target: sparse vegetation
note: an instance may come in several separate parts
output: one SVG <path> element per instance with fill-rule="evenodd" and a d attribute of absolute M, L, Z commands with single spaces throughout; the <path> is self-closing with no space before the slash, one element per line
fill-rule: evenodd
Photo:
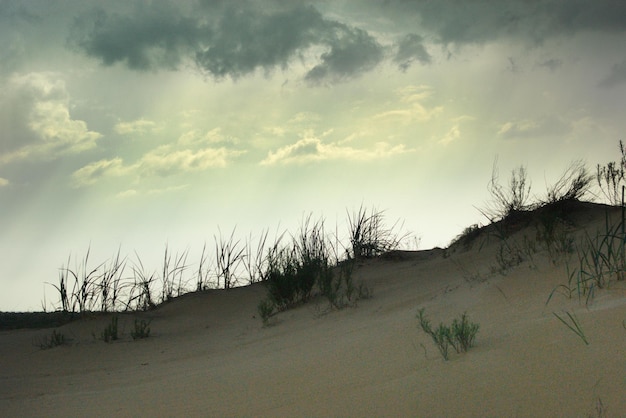
<path fill-rule="evenodd" d="M 387 228 L 384 221 L 384 212 L 373 208 L 368 212 L 366 208 L 361 206 L 358 211 L 348 215 L 349 229 L 351 249 L 349 256 L 355 259 L 370 258 L 398 248 L 401 243 L 409 237 L 409 233 L 402 233 L 402 225 L 397 222 L 392 225 L 391 228 Z"/>
<path fill-rule="evenodd" d="M 264 326 L 268 326 L 270 318 L 273 314 L 275 310 L 275 306 L 273 302 L 268 298 L 267 298 L 260 301 L 258 305 L 257 310 L 262 320 Z"/>
<path fill-rule="evenodd" d="M 462 245 L 465 250 L 469 249 L 477 238 L 480 236 L 482 226 L 478 224 L 474 224 L 465 228 L 451 243 L 449 247 L 452 247 L 456 245 Z"/>
<path fill-rule="evenodd" d="M 626 165 L 626 150 L 622 141 L 619 141 L 620 159 L 618 162 L 610 162 L 604 165 L 597 164 L 596 178 L 600 189 L 609 204 L 617 206 L 624 200 L 624 184 Z"/>
<path fill-rule="evenodd" d="M 50 336 L 44 336 L 40 341 L 38 345 L 42 350 L 49 349 L 65 344 L 66 340 L 65 335 L 61 333 L 54 329 Z"/>
<path fill-rule="evenodd" d="M 436 329 L 433 329 L 429 319 L 425 315 L 425 308 L 418 309 L 417 317 L 421 327 L 426 334 L 430 335 L 445 361 L 449 359 L 449 347 L 452 346 L 457 353 L 467 352 L 474 344 L 476 336 L 479 330 L 479 325 L 475 323 L 471 323 L 466 313 L 462 314 L 459 319 L 454 319 L 450 326 L 440 323 Z"/>
<path fill-rule="evenodd" d="M 108 343 L 113 341 L 118 340 L 118 318 L 116 315 L 111 317 L 111 321 L 104 329 L 101 334 L 101 338 L 104 342 Z"/>
<path fill-rule="evenodd" d="M 326 233 L 323 219 L 314 222 L 311 216 L 306 217 L 298 233 L 289 240 L 285 240 L 286 233 L 277 233 L 273 245 L 268 245 L 268 231 L 264 230 L 255 242 L 251 237 L 245 242 L 235 238 L 235 229 L 225 237 L 221 234 L 214 236 L 215 246 L 212 258 L 205 243 L 193 278 L 185 277 L 191 266 L 188 261 L 189 251 L 174 254 L 166 244 L 160 271 L 148 270 L 137 252 L 132 260 L 122 257 L 120 249 L 110 260 L 92 266 L 90 259 L 91 247 L 81 262 L 71 269 L 72 256 L 60 269 L 58 283 L 49 283 L 56 289 L 59 299 L 53 309 L 72 314 L 96 312 L 146 311 L 192 290 L 201 291 L 214 287 L 226 289 L 244 284 L 264 282 L 267 286 L 274 313 L 310 299 L 313 293 L 320 292 L 335 306 L 353 304 L 359 298 L 367 297 L 371 292 L 363 283 L 356 284 L 346 272 L 332 273 L 345 260 L 372 257 L 397 248 L 409 237 L 409 233 L 399 233 L 398 222 L 388 229 L 384 225 L 383 213 L 374 209 L 370 211 L 361 206 L 349 220 L 349 245 L 342 245 L 337 232 L 333 235 Z M 188 287 L 188 282 L 193 282 L 193 288 Z M 344 292 L 340 298 L 338 292 Z"/>
<path fill-rule="evenodd" d="M 134 340 L 148 338 L 151 331 L 149 326 L 150 322 L 143 319 L 134 319 L 134 327 L 131 331 L 131 336 Z"/>
<path fill-rule="evenodd" d="M 352 275 L 356 259 L 352 257 L 340 261 L 336 255 L 340 252 L 332 246 L 324 229 L 323 219 L 313 222 L 310 216 L 305 218 L 296 236 L 292 236 L 291 241 L 281 246 L 276 244 L 268 251 L 266 272 L 262 275 L 267 278 L 264 282 L 267 289 L 267 299 L 258 306 L 258 311 L 265 325 L 269 317 L 275 313 L 308 301 L 313 295 L 318 294 L 326 298 L 333 309 L 340 309 L 350 306 L 355 306 L 357 301 L 371 296 L 371 290 L 363 283 L 355 283 Z"/>
<path fill-rule="evenodd" d="M 529 203 L 531 186 L 530 182 L 528 179 L 526 168 L 522 166 L 512 170 L 508 188 L 506 188 L 500 184 L 499 173 L 496 160 L 493 165 L 492 176 L 488 186 L 488 190 L 491 195 L 492 199 L 484 208 L 478 210 L 492 223 L 506 219 L 511 220 L 518 214 L 530 210 L 533 206 Z"/>
<path fill-rule="evenodd" d="M 547 187 L 546 201 L 542 205 L 570 200 L 581 200 L 589 191 L 593 178 L 585 165 L 580 159 L 571 163 L 560 178 L 553 184 Z"/>
<path fill-rule="evenodd" d="M 607 213 L 604 231 L 598 232 L 592 236 L 587 232 L 576 247 L 578 260 L 577 267 L 573 267 L 566 263 L 567 275 L 567 285 L 563 284 L 556 287 L 550 294 L 546 303 L 558 292 L 568 297 L 577 294 L 579 300 L 585 300 L 586 305 L 592 299 L 596 290 L 606 288 L 614 281 L 623 281 L 626 277 L 626 235 L 623 231 L 624 219 L 612 226 Z"/>

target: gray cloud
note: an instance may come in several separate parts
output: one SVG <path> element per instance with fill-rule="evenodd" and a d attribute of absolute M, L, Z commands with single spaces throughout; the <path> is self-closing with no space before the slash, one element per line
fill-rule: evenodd
<path fill-rule="evenodd" d="M 424 39 L 419 35 L 411 33 L 406 35 L 397 42 L 397 51 L 393 59 L 400 69 L 404 70 L 408 69 L 415 60 L 416 60 L 423 64 L 429 64 L 431 61 L 431 56 L 425 48 L 424 45 Z"/>
<path fill-rule="evenodd" d="M 306 76 L 306 80 L 313 83 L 318 83 L 328 79 L 333 80 L 341 80 L 361 73 L 373 69 L 383 58 L 383 48 L 376 40 L 365 31 L 357 28 L 350 28 L 344 25 L 337 24 L 331 40 L 329 43 L 330 50 L 321 55 L 322 62 L 309 71 Z"/>
<path fill-rule="evenodd" d="M 195 53 L 195 60 L 200 67 L 215 77 L 231 76 L 236 77 L 252 72 L 259 68 L 270 70 L 277 66 L 285 68 L 292 58 L 305 49 L 320 42 L 327 25 L 322 16 L 315 9 L 308 7 L 301 7 L 269 13 L 265 13 L 252 9 L 236 9 L 232 7 L 227 9 L 217 23 L 210 39 Z"/>
<path fill-rule="evenodd" d="M 579 31 L 588 30 L 610 32 L 626 30 L 626 3 L 621 0 L 597 0 L 593 2 L 586 0 L 572 0 L 568 1 L 556 0 L 529 1 L 525 0 L 477 0 L 473 1 L 445 0 L 432 1 L 372 0 L 383 15 L 403 25 L 410 25 L 429 32 L 441 43 L 483 43 L 506 36 L 525 39 L 538 44 L 551 36 L 568 35 Z"/>
<path fill-rule="evenodd" d="M 201 21 L 181 15 L 179 10 L 175 9 L 166 2 L 137 3 L 132 11 L 127 14 L 108 12 L 101 8 L 82 14 L 75 18 L 70 36 L 69 43 L 83 51 L 90 56 L 99 58 L 106 66 L 121 62 L 125 63 L 130 69 L 147 70 L 161 68 L 175 69 L 188 51 L 196 49 L 198 45 L 209 33 L 208 28 L 204 28 Z"/>
<path fill-rule="evenodd" d="M 262 4 L 255 2 L 241 2 L 233 3 L 215 1 L 202 3 L 194 9 L 186 11 L 163 3 L 136 6 L 128 13 L 114 13 L 99 9 L 76 17 L 71 31 L 69 43 L 89 56 L 100 59 L 104 65 L 122 63 L 135 70 L 177 69 L 183 62 L 192 62 L 201 70 L 218 79 L 225 77 L 237 78 L 261 69 L 269 72 L 277 68 L 286 68 L 292 60 L 302 58 L 313 46 L 325 50 L 318 58 L 320 62 L 309 71 L 306 77 L 308 81 L 316 83 L 328 80 L 334 81 L 353 77 L 376 66 L 383 58 L 383 48 L 366 31 L 326 18 L 315 8 L 294 3 L 270 2 Z"/>

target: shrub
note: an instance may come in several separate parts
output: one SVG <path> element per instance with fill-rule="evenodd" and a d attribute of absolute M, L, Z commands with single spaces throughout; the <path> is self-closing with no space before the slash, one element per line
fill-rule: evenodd
<path fill-rule="evenodd" d="M 457 352 L 465 352 L 474 345 L 474 341 L 480 325 L 474 323 L 470 323 L 467 314 L 463 313 L 459 319 L 454 319 L 451 328 L 451 334 L 453 337 L 453 344 Z"/>
<path fill-rule="evenodd" d="M 457 353 L 465 352 L 474 345 L 475 338 L 480 326 L 474 323 L 469 322 L 469 318 L 465 312 L 459 319 L 454 319 L 450 326 L 441 323 L 437 328 L 433 330 L 429 320 L 425 315 L 425 309 L 423 308 L 418 310 L 417 317 L 424 332 L 430 335 L 445 361 L 449 359 L 449 346 L 452 345 L 455 349 Z"/>
<path fill-rule="evenodd" d="M 592 175 L 590 175 L 586 167 L 582 161 L 578 160 L 571 163 L 563 174 L 553 185 L 548 187 L 546 201 L 545 203 L 554 203 L 569 200 L 580 200 L 589 190 L 592 180 Z"/>
<path fill-rule="evenodd" d="M 384 212 L 372 208 L 368 214 L 367 209 L 361 206 L 358 211 L 348 215 L 350 242 L 352 251 L 349 256 L 356 259 L 365 258 L 370 258 L 398 248 L 402 242 L 408 238 L 410 234 L 400 232 L 403 227 L 396 222 L 390 228 L 386 228 L 384 221 Z"/>
<path fill-rule="evenodd" d="M 521 166 L 516 169 L 512 170 L 508 188 L 503 187 L 499 181 L 499 173 L 496 159 L 492 169 L 492 177 L 487 188 L 492 197 L 492 199 L 484 209 L 478 209 L 491 223 L 508 218 L 520 212 L 524 212 L 532 208 L 529 201 L 531 186 L 530 182 L 527 177 L 527 172 L 524 166 Z"/>
<path fill-rule="evenodd" d="M 298 264 L 292 251 L 286 249 L 282 249 L 274 256 L 270 258 L 266 282 L 265 283 L 270 301 L 280 310 L 285 309 L 295 303 L 301 298 L 300 291 L 304 286 L 296 282 L 301 278 L 298 275 Z"/>

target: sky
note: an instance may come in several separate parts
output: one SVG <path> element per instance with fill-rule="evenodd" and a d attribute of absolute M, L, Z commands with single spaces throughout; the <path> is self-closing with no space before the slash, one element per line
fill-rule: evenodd
<path fill-rule="evenodd" d="M 626 3 L 621 0 L 484 0 L 468 1 L 348 0 L 308 2 L 295 0 L 184 0 L 180 1 L 0 0 L 0 269 L 0 310 L 41 310 L 42 299 L 53 300 L 59 269 L 69 258 L 80 260 L 89 248 L 93 265 L 107 260 L 120 248 L 123 255 L 139 254 L 143 262 L 156 270 L 166 245 L 173 251 L 190 250 L 190 260 L 219 233 L 256 237 L 265 228 L 295 230 L 308 213 L 324 219 L 328 230 L 345 231 L 347 214 L 362 206 L 383 210 L 390 225 L 403 220 L 403 228 L 419 239 L 419 249 L 446 245 L 468 225 L 487 222 L 477 209 L 490 199 L 487 189 L 495 159 L 504 182 L 513 168 L 525 165 L 537 197 L 575 160 L 583 159 L 594 173 L 596 164 L 618 159 L 618 143 L 626 131 Z"/>

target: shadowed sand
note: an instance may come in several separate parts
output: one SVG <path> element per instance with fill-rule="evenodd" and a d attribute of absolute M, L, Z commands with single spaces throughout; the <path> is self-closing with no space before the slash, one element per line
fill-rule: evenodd
<path fill-rule="evenodd" d="M 266 293 L 262 285 L 185 295 L 148 313 L 120 316 L 123 339 L 110 344 L 94 340 L 92 333 L 100 333 L 109 319 L 103 316 L 84 319 L 56 328 L 71 339 L 70 344 L 42 351 L 36 343 L 52 329 L 1 331 L 0 336 L 0 416 L 479 416 L 598 416 L 597 403 L 600 398 L 606 416 L 623 416 L 626 406 L 626 294 L 624 282 L 616 282 L 607 290 L 598 291 L 589 305 L 556 294 L 547 306 L 546 300 L 556 286 L 568 282 L 564 264 L 552 265 L 545 252 L 535 254 L 532 261 L 511 268 L 505 275 L 492 272 L 499 241 L 482 235 L 468 250 L 460 246 L 445 258 L 443 250 L 398 253 L 361 263 L 353 273 L 373 290 L 373 298 L 359 301 L 357 307 L 331 312 L 322 298 L 272 317 L 272 326 L 263 328 L 256 306 Z M 449 361 L 443 361 L 431 339 L 420 330 L 415 312 L 422 306 L 433 323 L 448 322 L 465 311 L 480 327 L 475 346 L 464 354 L 452 353 Z M 576 226 L 593 233 L 604 225 L 606 208 L 588 204 L 575 213 Z M 575 312 L 589 342 L 588 346 L 554 317 L 553 313 Z M 152 336 L 133 342 L 129 335 L 134 316 L 151 319 Z M 530 226 L 515 235 L 535 237 L 537 231 Z"/>

